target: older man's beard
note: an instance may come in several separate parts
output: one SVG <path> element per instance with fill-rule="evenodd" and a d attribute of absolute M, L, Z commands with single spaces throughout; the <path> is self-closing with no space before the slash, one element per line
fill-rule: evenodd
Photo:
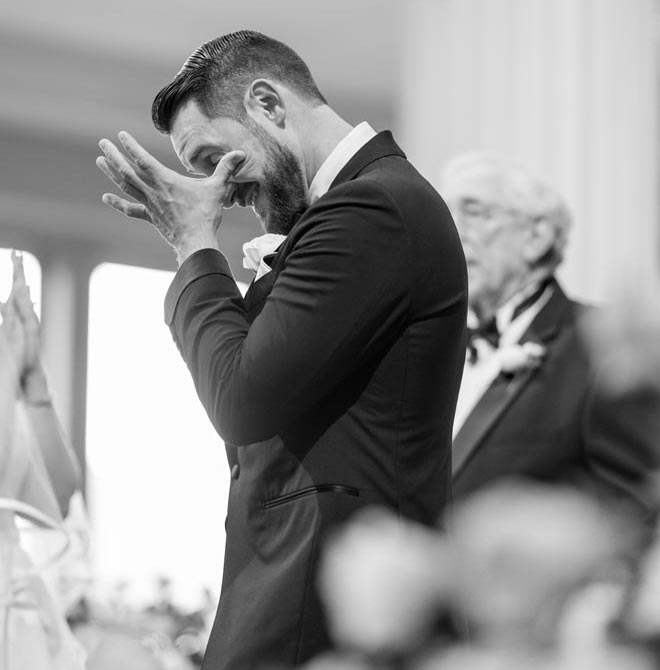
<path fill-rule="evenodd" d="M 268 209 L 265 213 L 256 212 L 266 232 L 287 235 L 292 228 L 309 206 L 309 196 L 305 177 L 298 161 L 293 153 L 287 148 L 281 145 L 259 126 L 255 123 L 251 128 L 252 132 L 260 139 L 266 151 L 266 162 L 263 181 L 260 185 L 260 189 L 268 204 Z"/>

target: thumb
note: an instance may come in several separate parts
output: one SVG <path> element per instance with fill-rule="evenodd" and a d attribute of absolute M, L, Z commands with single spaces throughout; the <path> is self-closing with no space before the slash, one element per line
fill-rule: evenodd
<path fill-rule="evenodd" d="M 225 183 L 236 173 L 237 173 L 246 158 L 245 152 L 238 150 L 227 152 L 218 163 L 213 174 L 213 179 L 218 179 Z"/>

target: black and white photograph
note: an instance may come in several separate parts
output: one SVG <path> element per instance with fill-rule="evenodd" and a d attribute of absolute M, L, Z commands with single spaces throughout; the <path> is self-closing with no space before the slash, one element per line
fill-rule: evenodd
<path fill-rule="evenodd" d="M 660 0 L 113 0 L 6 0 L 0 8 L 0 545 L 0 670 L 660 670 Z"/>

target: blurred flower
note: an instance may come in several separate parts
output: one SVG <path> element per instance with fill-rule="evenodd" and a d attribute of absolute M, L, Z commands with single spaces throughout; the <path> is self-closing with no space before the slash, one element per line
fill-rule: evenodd
<path fill-rule="evenodd" d="M 94 626 L 87 626 L 77 631 L 77 636 L 88 653 L 87 670 L 136 670 L 165 670 L 164 666 L 159 660 L 151 649 L 145 647 L 137 636 L 122 632 L 109 632 Z"/>
<path fill-rule="evenodd" d="M 660 539 L 656 539 L 655 543 L 647 553 L 642 562 L 639 577 L 639 582 L 636 587 L 633 599 L 626 617 L 626 626 L 635 637 L 644 638 L 660 638 Z"/>
<path fill-rule="evenodd" d="M 597 577 L 615 558 L 619 549 L 619 537 L 611 520 L 594 502 L 572 490 L 556 487 L 503 483 L 467 499 L 455 512 L 451 527 L 454 568 L 454 597 L 457 607 L 463 610 L 478 640 L 497 641 L 506 645 L 541 646 L 556 642 L 558 624 L 564 606 L 571 593 L 585 581 Z"/>
<path fill-rule="evenodd" d="M 399 653 L 412 648 L 428 634 L 447 591 L 446 581 L 450 578 L 444 544 L 440 535 L 415 524 L 403 521 L 384 511 L 372 509 L 358 515 L 328 543 L 321 562 L 319 587 L 328 615 L 330 631 L 335 641 L 343 648 L 356 649 L 372 655 Z"/>
<path fill-rule="evenodd" d="M 367 663 L 363 658 L 352 655 L 330 652 L 317 657 L 313 659 L 303 666 L 303 670 L 373 670 L 373 666 Z"/>
<path fill-rule="evenodd" d="M 414 665 L 412 670 L 654 670 L 655 666 L 649 656 L 638 650 L 609 645 L 591 651 L 590 653 L 573 656 L 564 656 L 553 652 L 545 653 L 529 653 L 517 648 L 490 646 L 466 646 L 438 652 L 425 658 Z"/>
<path fill-rule="evenodd" d="M 513 345 L 502 348 L 498 351 L 498 356 L 501 372 L 506 375 L 512 375 L 525 370 L 539 368 L 546 354 L 546 348 L 541 344 L 534 342 L 524 342 L 526 343 Z"/>
<path fill-rule="evenodd" d="M 584 653 L 558 657 L 556 661 L 548 670 L 656 670 L 657 667 L 650 655 L 639 649 L 630 648 L 611 645 L 605 645 L 599 648 Z"/>
<path fill-rule="evenodd" d="M 439 650 L 422 658 L 413 666 L 413 670 L 557 670 L 551 664 L 553 658 L 546 655 L 532 654 L 517 648 L 482 646 L 457 646 L 446 650 Z"/>
<path fill-rule="evenodd" d="M 566 656 L 588 655 L 601 650 L 609 644 L 610 627 L 619 617 L 624 607 L 628 584 L 622 572 L 621 579 L 609 581 L 594 582 L 573 593 L 566 602 L 559 627 L 559 650 Z"/>

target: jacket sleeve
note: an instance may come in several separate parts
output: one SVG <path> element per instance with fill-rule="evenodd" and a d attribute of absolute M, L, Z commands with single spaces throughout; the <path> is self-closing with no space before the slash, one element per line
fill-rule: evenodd
<path fill-rule="evenodd" d="M 176 343 L 190 370 L 200 399 L 217 431 L 225 441 L 238 446 L 264 440 L 282 431 L 334 389 L 343 379 L 384 352 L 404 330 L 409 306 L 409 243 L 405 226 L 395 202 L 379 184 L 350 182 L 334 189 L 320 199 L 290 233 L 296 237 L 263 309 L 252 324 L 248 323 L 243 303 L 223 255 L 206 249 L 186 259 L 170 288 L 166 302 L 166 314 Z"/>

